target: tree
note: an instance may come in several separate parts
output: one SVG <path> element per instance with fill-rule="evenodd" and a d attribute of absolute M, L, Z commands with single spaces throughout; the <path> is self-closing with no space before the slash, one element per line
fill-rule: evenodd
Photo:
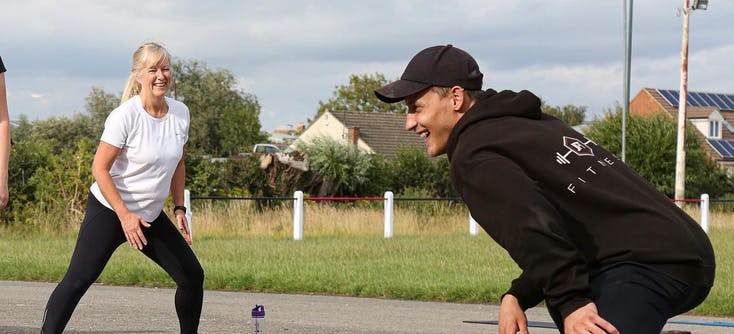
<path fill-rule="evenodd" d="M 25 114 L 20 114 L 16 123 L 17 125 L 12 128 L 12 135 L 13 145 L 19 142 L 23 141 L 31 136 L 33 132 L 33 124 L 28 118 Z"/>
<path fill-rule="evenodd" d="M 406 189 L 418 189 L 431 196 L 437 196 L 441 197 L 448 196 L 453 193 L 450 179 L 448 159 L 444 156 L 432 160 L 425 151 L 412 146 L 398 147 L 395 159 L 391 161 L 391 166 L 390 170 L 393 171 L 393 176 L 392 189 L 397 193 L 401 193 Z"/>
<path fill-rule="evenodd" d="M 245 93 L 237 88 L 237 81 L 229 70 L 212 70 L 207 68 L 205 64 L 195 61 L 175 61 L 173 67 L 176 80 L 175 91 L 176 98 L 187 104 L 191 114 L 191 123 L 189 133 L 188 149 L 200 152 L 222 156 L 232 153 L 248 151 L 253 144 L 266 140 L 265 136 L 260 130 L 259 115 L 261 108 L 255 96 Z"/>
<path fill-rule="evenodd" d="M 309 167 L 313 172 L 318 174 L 316 182 L 312 183 L 312 187 L 315 186 L 318 196 L 351 196 L 358 195 L 358 191 L 371 181 L 370 176 L 373 176 L 374 163 L 380 161 L 371 158 L 371 154 L 360 151 L 356 145 L 349 144 L 326 137 L 318 137 L 308 144 L 303 143 L 299 144 L 298 151 L 303 152 L 308 155 Z"/>
<path fill-rule="evenodd" d="M 45 212 L 64 213 L 66 218 L 75 217 L 75 222 L 79 222 L 83 215 L 89 188 L 93 181 L 91 169 L 93 157 L 92 151 L 96 148 L 96 142 L 83 138 L 68 147 L 63 148 L 59 154 L 50 155 L 45 164 L 38 167 L 29 179 L 30 185 L 34 187 L 34 201 L 36 206 Z"/>
<path fill-rule="evenodd" d="M 40 141 L 47 141 L 51 146 L 53 152 L 59 154 L 63 149 L 73 147 L 81 140 L 98 141 L 104 128 L 104 123 L 108 114 L 119 105 L 119 97 L 109 93 L 98 87 L 93 87 L 86 99 L 86 113 L 81 113 L 68 117 L 55 117 L 29 122 L 26 116 L 21 115 L 18 127 L 14 129 L 13 137 L 16 142 L 25 140 Z"/>
<path fill-rule="evenodd" d="M 675 159 L 676 151 L 676 131 L 677 127 L 673 119 L 661 113 L 649 117 L 629 116 L 627 126 L 627 138 L 626 163 L 651 183 L 660 191 L 672 198 L 674 192 Z M 711 196 L 716 197 L 732 192 L 734 183 L 724 170 L 713 161 L 708 158 L 702 147 L 702 139 L 693 126 L 688 126 L 685 145 L 686 153 L 686 198 L 697 197 L 702 193 L 707 193 Z M 621 151 L 621 107 L 617 106 L 616 112 L 608 111 L 604 117 L 591 122 L 586 132 L 586 136 L 618 156 Z"/>
<path fill-rule="evenodd" d="M 36 192 L 37 182 L 31 182 L 31 178 L 38 169 L 49 165 L 55 154 L 51 152 L 49 141 L 45 140 L 38 141 L 26 138 L 17 141 L 15 137 L 16 133 L 13 133 L 14 137 L 14 142 L 11 148 L 11 158 L 9 162 L 8 176 L 11 181 L 8 185 L 11 196 L 10 197 L 7 209 L 0 212 L 0 217 L 3 225 L 16 225 L 30 223 L 35 223 L 28 221 L 30 216 L 28 213 L 34 209 L 36 205 L 29 205 L 29 203 L 36 203 Z"/>
<path fill-rule="evenodd" d="M 578 125 L 583 123 L 587 111 L 587 107 L 585 106 L 566 105 L 562 107 L 558 106 L 553 107 L 546 104 L 545 101 L 541 101 L 541 106 L 542 112 L 548 114 L 557 118 L 569 125 L 572 126 Z"/>
<path fill-rule="evenodd" d="M 97 87 L 92 87 L 92 89 L 85 100 L 86 102 L 85 106 L 89 117 L 90 127 L 91 129 L 97 137 L 101 136 L 107 116 L 113 110 L 120 104 L 120 96 L 105 92 L 103 88 Z"/>
<path fill-rule="evenodd" d="M 89 115 L 82 114 L 78 114 L 72 117 L 54 117 L 46 119 L 33 121 L 30 133 L 25 135 L 28 140 L 39 141 L 47 141 L 51 146 L 54 153 L 59 154 L 64 148 L 73 147 L 79 140 L 98 140 L 101 135 L 101 130 L 96 129 Z"/>
<path fill-rule="evenodd" d="M 384 76 L 379 73 L 371 74 L 351 75 L 349 79 L 349 84 L 335 87 L 332 98 L 325 102 L 320 101 L 318 110 L 313 120 L 318 118 L 325 111 L 367 112 L 382 112 L 403 113 L 407 112 L 407 107 L 402 103 L 394 103 L 390 104 L 380 101 L 374 94 L 374 90 L 388 83 Z"/>

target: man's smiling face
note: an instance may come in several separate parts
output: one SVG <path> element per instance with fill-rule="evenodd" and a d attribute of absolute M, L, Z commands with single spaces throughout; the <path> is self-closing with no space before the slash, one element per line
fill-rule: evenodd
<path fill-rule="evenodd" d="M 454 101 L 451 94 L 446 94 L 446 96 L 441 96 L 434 88 L 430 88 L 405 98 L 408 109 L 405 128 L 408 131 L 412 131 L 423 137 L 428 148 L 428 152 L 429 156 L 434 157 L 445 153 L 449 137 L 453 128 L 461 116 L 461 114 L 454 111 Z"/>

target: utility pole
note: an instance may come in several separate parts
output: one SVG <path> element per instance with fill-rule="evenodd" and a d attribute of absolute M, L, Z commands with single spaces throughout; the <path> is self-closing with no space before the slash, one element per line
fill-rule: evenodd
<path fill-rule="evenodd" d="M 681 57 L 681 77 L 679 97 L 678 114 L 676 157 L 675 188 L 674 199 L 679 207 L 684 207 L 685 189 L 685 161 L 686 157 L 685 148 L 685 136 L 687 117 L 686 119 L 687 96 L 688 66 L 688 44 L 689 16 L 691 8 L 707 10 L 708 0 L 694 0 L 693 6 L 690 5 L 690 0 L 684 0 L 684 5 L 682 10 L 683 16 L 682 48 Z"/>
<path fill-rule="evenodd" d="M 686 118 L 688 63 L 688 42 L 689 20 L 690 5 L 689 0 L 684 0 L 684 6 L 682 10 L 683 16 L 682 48 L 681 57 L 681 69 L 679 99 L 677 126 L 676 164 L 675 177 L 674 199 L 679 207 L 683 207 L 684 203 L 682 200 L 685 198 L 685 142 Z"/>

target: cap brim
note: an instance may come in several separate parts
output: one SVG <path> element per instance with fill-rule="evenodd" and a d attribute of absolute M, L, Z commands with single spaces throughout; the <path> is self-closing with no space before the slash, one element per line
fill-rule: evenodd
<path fill-rule="evenodd" d="M 386 103 L 393 103 L 401 101 L 406 97 L 417 93 L 430 87 L 430 85 L 423 83 L 405 80 L 398 80 L 382 87 L 374 91 L 377 98 Z"/>

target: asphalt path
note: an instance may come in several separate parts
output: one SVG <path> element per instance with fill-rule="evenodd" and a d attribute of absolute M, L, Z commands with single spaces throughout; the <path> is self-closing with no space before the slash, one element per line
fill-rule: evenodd
<path fill-rule="evenodd" d="M 491 305 L 409 301 L 314 295 L 295 295 L 216 291 L 205 291 L 200 333 L 255 333 L 250 310 L 257 304 L 264 304 L 266 313 L 263 333 L 317 333 L 321 334 L 410 333 L 497 333 L 497 326 L 463 323 L 464 320 L 497 320 L 498 306 Z M 166 288 L 147 288 L 108 286 L 94 284 L 82 299 L 67 327 L 66 333 L 80 334 L 99 333 L 178 333 L 178 325 L 173 302 L 175 290 Z M 0 333 L 21 334 L 38 334 L 46 301 L 56 284 L 52 283 L 9 281 L 0 281 Z M 687 330 L 695 334 L 715 334 L 734 333 L 734 328 L 705 326 L 681 325 L 666 325 L 666 329 Z M 527 311 L 529 321 L 551 321 L 544 308 L 538 307 Z M 734 320 L 723 318 L 681 316 L 674 319 L 683 321 L 730 322 Z M 533 328 L 530 332 L 534 334 L 558 333 L 552 329 Z"/>

